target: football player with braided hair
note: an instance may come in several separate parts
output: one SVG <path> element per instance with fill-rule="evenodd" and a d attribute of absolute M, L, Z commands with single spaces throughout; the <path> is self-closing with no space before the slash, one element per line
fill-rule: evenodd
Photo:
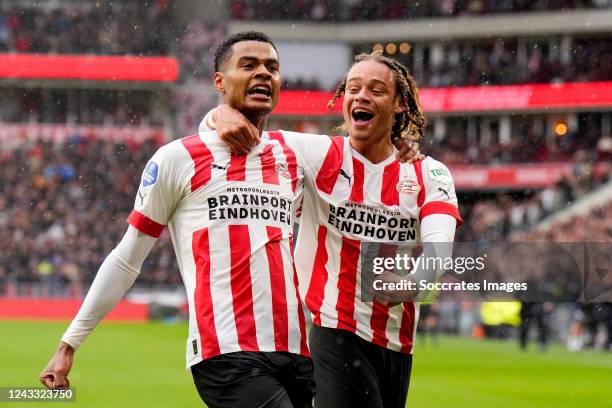
<path fill-rule="evenodd" d="M 462 224 L 452 178 L 445 165 L 429 157 L 410 163 L 399 163 L 392 139 L 417 140 L 422 136 L 426 123 L 415 82 L 403 64 L 378 54 L 358 55 L 329 104 L 343 96 L 343 127 L 349 138 L 280 131 L 264 131 L 260 139 L 253 137 L 256 150 L 260 142 L 271 138 L 280 142 L 279 149 L 292 159 L 289 168 L 304 169 L 304 194 L 299 231 L 294 255 L 301 297 L 311 311 L 313 324 L 309 336 L 316 385 L 315 406 L 319 408 L 363 407 L 398 408 L 405 406 L 409 384 L 418 311 L 418 305 L 407 292 L 385 293 L 389 297 L 373 299 L 362 296 L 366 283 L 365 277 L 371 265 L 367 258 L 371 248 L 398 247 L 410 251 L 422 243 L 452 243 L 456 227 Z M 216 127 L 217 134 L 230 145 L 238 143 L 253 130 L 248 120 L 232 109 L 222 105 L 207 115 L 201 126 Z M 243 143 L 245 149 L 253 146 Z"/>

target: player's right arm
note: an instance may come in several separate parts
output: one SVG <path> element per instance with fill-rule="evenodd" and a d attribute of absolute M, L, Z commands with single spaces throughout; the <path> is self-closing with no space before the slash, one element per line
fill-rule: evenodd
<path fill-rule="evenodd" d="M 246 154 L 251 148 L 259 143 L 260 137 L 258 130 L 242 113 L 226 104 L 222 104 L 208 112 L 200 124 L 199 132 L 215 130 L 228 146 L 231 152 L 235 154 Z M 290 147 L 295 149 L 297 155 L 309 153 L 303 157 L 303 164 L 313 166 L 314 162 L 309 157 L 314 157 L 315 163 L 320 156 L 313 149 L 321 149 L 321 143 L 325 144 L 323 139 L 316 139 L 323 135 L 309 135 L 301 133 L 292 132 L 297 144 L 306 146 L 306 149 Z M 425 158 L 420 152 L 418 143 L 403 139 L 398 139 L 395 143 L 398 150 L 397 157 L 400 162 L 411 162 Z M 287 140 L 288 145 L 292 145 L 291 141 Z"/>
<path fill-rule="evenodd" d="M 72 364 L 74 352 L 103 318 L 116 306 L 137 278 L 143 263 L 173 212 L 182 194 L 180 171 L 177 167 L 176 155 L 178 150 L 166 145 L 159 150 L 148 163 L 143 173 L 134 208 L 128 219 L 130 225 L 123 238 L 114 250 L 104 260 L 78 313 L 63 336 L 55 353 L 39 377 L 40 382 L 48 388 L 68 388 L 70 385 L 68 377 Z"/>

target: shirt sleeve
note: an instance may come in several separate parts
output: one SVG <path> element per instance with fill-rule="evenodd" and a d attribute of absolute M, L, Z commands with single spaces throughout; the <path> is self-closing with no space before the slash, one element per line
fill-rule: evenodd
<path fill-rule="evenodd" d="M 216 107 L 207 112 L 207 113 L 200 123 L 198 129 L 198 133 L 210 131 L 215 129 L 212 120 L 212 114 Z"/>
<path fill-rule="evenodd" d="M 457 227 L 461 226 L 463 222 L 458 209 L 458 203 L 452 176 L 448 168 L 442 163 L 429 157 L 422 161 L 422 170 L 423 182 L 425 189 L 425 198 L 420 210 L 420 219 L 422 220 L 426 217 L 433 214 L 444 214 L 449 215 L 457 220 Z"/>
<path fill-rule="evenodd" d="M 178 156 L 171 150 L 175 150 L 174 142 L 159 149 L 148 162 L 143 172 L 135 200 L 134 208 L 127 219 L 128 223 L 141 232 L 158 239 L 165 225 L 171 218 L 175 208 L 182 195 L 182 189 L 178 167 Z"/>
<path fill-rule="evenodd" d="M 284 140 L 288 147 L 294 151 L 299 165 L 304 168 L 307 177 L 316 177 L 328 153 L 332 144 L 332 140 L 328 135 L 311 134 L 287 131 L 279 131 L 283 136 Z"/>
<path fill-rule="evenodd" d="M 63 336 L 61 340 L 74 348 L 78 348 L 100 321 L 117 305 L 134 282 L 139 274 L 142 264 L 156 241 L 156 239 L 140 233 L 133 227 L 129 227 L 122 240 L 117 246 L 106 258 L 100 267 L 84 301 L 78 313 Z"/>

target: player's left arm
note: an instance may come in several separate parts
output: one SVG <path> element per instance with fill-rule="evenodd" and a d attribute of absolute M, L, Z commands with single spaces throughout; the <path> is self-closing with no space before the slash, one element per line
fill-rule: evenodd
<path fill-rule="evenodd" d="M 453 244 L 457 221 L 454 217 L 446 214 L 431 214 L 423 219 L 421 223 L 421 235 L 420 239 L 423 245 L 422 260 L 430 259 L 436 257 L 444 258 L 452 256 L 452 245 Z M 381 275 L 381 279 L 386 282 L 390 282 L 399 283 L 403 281 L 411 281 L 415 288 L 419 288 L 418 282 L 422 280 L 430 281 L 435 281 L 444 271 L 440 269 L 436 269 L 439 263 L 431 262 L 432 268 L 428 268 L 426 262 L 420 262 L 418 268 L 409 275 L 398 275 L 391 272 L 385 272 Z M 418 289 L 412 290 L 407 289 L 400 291 L 396 290 L 380 291 L 381 298 L 384 299 L 383 304 L 390 307 L 394 306 L 407 301 L 427 299 L 427 293 L 421 293 Z"/>
<path fill-rule="evenodd" d="M 425 198 L 423 204 L 419 210 L 419 216 L 422 222 L 429 216 L 435 214 L 444 214 L 453 217 L 456 221 L 457 227 L 461 226 L 463 221 L 459 213 L 457 196 L 455 190 L 454 181 L 449 169 L 442 163 L 430 157 L 428 157 L 421 162 L 421 169 L 423 181 L 423 186 L 425 190 Z"/>
<path fill-rule="evenodd" d="M 423 246 L 422 260 L 416 270 L 406 276 L 401 276 L 390 274 L 385 277 L 386 281 L 398 282 L 404 280 L 410 280 L 416 284 L 421 281 L 433 282 L 439 279 L 444 271 L 440 268 L 441 262 L 427 262 L 428 259 L 445 259 L 452 256 L 452 249 L 456 228 L 463 223 L 459 213 L 453 178 L 447 166 L 429 157 L 419 163 L 415 167 L 420 165 L 424 191 L 425 189 L 424 201 L 419 211 L 420 222 L 420 235 L 419 239 Z M 428 293 L 408 290 L 404 291 L 389 291 L 382 293 L 387 302 L 387 306 L 393 306 L 405 301 L 412 300 L 417 298 L 421 300 L 427 298 Z"/>
<path fill-rule="evenodd" d="M 453 245 L 456 228 L 462 225 L 463 221 L 459 213 L 458 204 L 453 178 L 448 168 L 440 162 L 429 157 L 422 161 L 422 174 L 425 191 L 425 200 L 420 209 L 421 229 L 420 239 L 423 245 L 423 259 L 444 260 L 452 258 Z M 416 281 L 425 280 L 429 282 L 437 281 L 445 271 L 441 266 L 444 262 L 425 262 L 426 267 L 421 267 L 416 270 L 413 276 Z M 419 293 L 419 299 L 424 300 L 429 295 L 426 293 Z"/>

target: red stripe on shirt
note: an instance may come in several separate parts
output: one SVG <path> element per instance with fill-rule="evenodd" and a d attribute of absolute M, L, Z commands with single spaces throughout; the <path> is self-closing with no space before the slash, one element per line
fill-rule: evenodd
<path fill-rule="evenodd" d="M 227 171 L 226 181 L 245 181 L 245 171 L 247 156 L 245 155 L 232 155 L 230 161 Z"/>
<path fill-rule="evenodd" d="M 438 201 L 432 201 L 423 205 L 421 209 L 419 215 L 421 221 L 424 218 L 429 215 L 436 214 L 444 214 L 449 215 L 453 217 L 457 220 L 457 228 L 463 224 L 463 221 L 456 206 L 450 203 Z"/>
<path fill-rule="evenodd" d="M 164 227 L 165 226 L 154 221 L 145 215 L 141 213 L 136 210 L 132 210 L 132 211 L 128 217 L 127 222 L 141 232 L 146 234 L 155 238 L 159 238 Z"/>
<path fill-rule="evenodd" d="M 309 347 L 308 348 L 306 329 L 306 321 L 304 312 L 298 290 L 299 284 L 298 277 L 294 264 L 293 268 L 294 276 L 294 282 L 297 301 L 298 313 L 300 336 L 300 353 L 306 356 L 310 356 Z M 320 316 L 319 318 L 319 325 L 320 323 Z"/>
<path fill-rule="evenodd" d="M 193 233 L 192 244 L 192 248 L 196 269 L 196 284 L 194 292 L 194 296 L 195 316 L 200 337 L 202 359 L 214 357 L 220 354 L 220 348 L 215 325 L 214 316 L 214 311 L 211 290 L 211 270 L 209 244 L 209 234 L 208 227 Z"/>
<path fill-rule="evenodd" d="M 386 335 L 386 327 L 389 316 L 389 308 L 377 301 L 374 301 L 372 307 L 372 312 L 370 322 L 370 326 L 373 332 L 373 337 L 372 342 L 382 347 L 387 347 L 389 341 Z"/>
<path fill-rule="evenodd" d="M 381 200 L 384 205 L 391 206 L 395 206 L 399 205 L 399 193 L 397 187 L 399 180 L 400 169 L 400 165 L 398 161 L 394 161 L 386 166 L 385 167 L 383 173 L 382 189 L 381 194 Z"/>
<path fill-rule="evenodd" d="M 381 303 L 375 300 L 373 302 L 372 312 L 370 320 L 370 326 L 373 332 L 373 338 L 372 342 L 382 347 L 387 347 L 389 340 L 386 335 L 386 327 L 389 317 L 389 308 L 385 306 Z M 395 258 L 398 249 L 398 245 L 390 243 L 380 243 L 378 250 L 378 257 L 387 258 Z"/>
<path fill-rule="evenodd" d="M 272 145 L 267 145 L 264 150 L 260 155 L 260 159 L 262 168 L 262 174 L 263 182 L 269 184 L 273 184 L 278 185 L 279 183 L 278 174 L 275 167 L 275 160 L 274 155 L 272 149 Z"/>
<path fill-rule="evenodd" d="M 416 175 L 418 184 L 419 184 L 420 188 L 417 198 L 417 203 L 418 207 L 422 207 L 425 200 L 425 188 L 423 180 L 422 167 L 422 160 L 420 160 L 413 163 Z"/>
<path fill-rule="evenodd" d="M 296 156 L 293 150 L 288 147 L 281 132 L 276 131 L 268 132 L 268 133 L 271 140 L 277 140 L 283 148 L 283 152 L 285 156 L 287 162 L 288 170 L 292 180 L 292 191 L 295 192 L 296 190 L 298 180 L 297 171 L 297 161 Z"/>
<path fill-rule="evenodd" d="M 272 299 L 272 306 L 274 330 L 275 347 L 276 351 L 288 351 L 288 321 L 286 291 L 283 262 L 280 245 L 282 238 L 282 232 L 280 228 L 267 226 L 266 228 L 268 237 L 268 241 L 265 246 L 266 253 L 269 267 Z"/>
<path fill-rule="evenodd" d="M 364 173 L 364 164 L 354 157 L 352 158 L 353 164 L 353 181 L 351 193 L 349 200 L 359 203 L 363 202 Z"/>
<path fill-rule="evenodd" d="M 360 241 L 343 237 L 340 255 L 340 268 L 337 285 L 339 293 L 336 308 L 338 315 L 338 321 L 337 328 L 347 330 L 354 333 L 356 329 L 356 322 L 354 318 L 357 269 L 357 265 L 360 255 Z"/>
<path fill-rule="evenodd" d="M 401 346 L 401 353 L 411 353 L 414 341 L 413 337 L 414 335 L 414 328 L 416 309 L 416 304 L 413 302 L 406 302 L 402 305 L 404 309 L 402 315 L 401 325 L 400 327 L 399 338 Z"/>
<path fill-rule="evenodd" d="M 239 344 L 243 351 L 259 351 L 256 335 L 256 328 L 253 307 L 253 293 L 250 269 L 251 265 L 251 251 L 249 230 L 247 225 L 228 225 L 229 233 L 231 272 L 231 286 L 232 292 L 234 313 Z"/>
<path fill-rule="evenodd" d="M 339 175 L 343 160 L 344 142 L 345 137 L 337 136 L 332 138 L 332 142 L 322 165 L 316 179 L 316 185 L 319 190 L 328 194 L 331 193 Z"/>
<path fill-rule="evenodd" d="M 323 226 L 319 226 L 318 230 L 317 239 L 318 240 L 310 284 L 305 299 L 306 304 L 314 316 L 313 323 L 317 325 L 321 325 L 320 314 L 320 309 L 323 300 L 325 287 L 328 280 L 328 273 L 326 268 L 326 264 L 328 259 L 328 255 L 326 247 L 326 242 L 327 228 Z"/>
<path fill-rule="evenodd" d="M 196 135 L 188 136 L 181 139 L 182 143 L 189 153 L 194 163 L 195 172 L 191 179 L 191 190 L 192 192 L 204 185 L 211 179 L 211 164 L 213 161 L 213 157 L 210 151 L 197 133 Z"/>
<path fill-rule="evenodd" d="M 300 353 L 306 356 L 310 356 L 307 340 L 306 327 L 306 321 L 304 312 L 299 292 L 299 281 L 298 276 L 293 259 L 293 237 L 290 237 L 290 244 L 292 256 L 293 278 L 294 285 L 295 289 L 295 294 L 297 301 L 299 329 L 300 331 Z"/>

